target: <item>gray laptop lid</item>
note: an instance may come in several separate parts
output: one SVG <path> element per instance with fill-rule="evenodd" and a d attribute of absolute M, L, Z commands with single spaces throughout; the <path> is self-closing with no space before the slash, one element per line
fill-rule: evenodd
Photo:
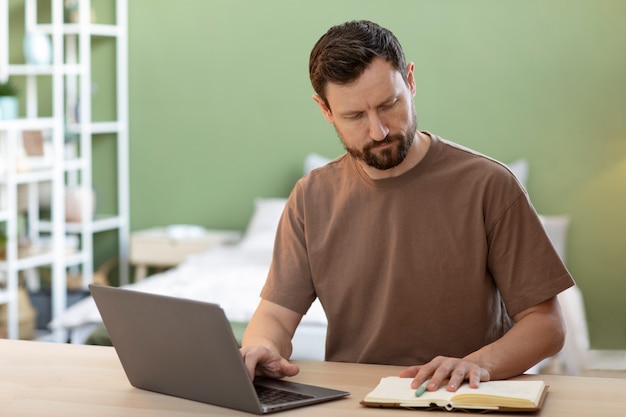
<path fill-rule="evenodd" d="M 255 379 L 255 384 L 279 385 L 284 389 L 305 394 L 308 398 L 273 406 L 260 404 L 254 385 L 250 380 L 230 325 L 222 309 L 215 304 L 146 293 L 120 288 L 91 285 L 89 287 L 120 360 L 131 385 L 143 389 L 211 404 L 261 414 L 326 401 L 347 396 L 347 392 L 278 380 Z"/>

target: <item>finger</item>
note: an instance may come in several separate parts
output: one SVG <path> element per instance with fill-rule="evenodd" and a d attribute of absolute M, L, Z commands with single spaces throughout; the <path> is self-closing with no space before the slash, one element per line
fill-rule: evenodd
<path fill-rule="evenodd" d="M 410 378 L 412 372 L 415 372 L 411 386 L 414 389 L 416 389 L 422 385 L 426 381 L 430 379 L 441 365 L 441 363 L 445 361 L 445 357 L 437 357 L 432 360 L 424 365 L 416 366 L 409 368 L 405 371 Z M 433 385 L 428 385 L 428 391 L 436 390 L 440 386 L 436 383 Z"/>
<path fill-rule="evenodd" d="M 478 367 L 469 374 L 469 384 L 471 388 L 478 388 L 481 382 L 485 382 L 490 380 L 490 375 L 488 371 L 482 368 Z"/>
<path fill-rule="evenodd" d="M 434 391 L 438 389 L 446 383 L 450 377 L 455 367 L 459 360 L 452 358 L 445 358 L 441 357 L 435 362 L 431 361 L 429 365 L 431 364 L 437 367 L 431 371 L 432 373 L 427 389 L 429 391 Z"/>
<path fill-rule="evenodd" d="M 412 366 L 410 367 L 405 369 L 400 372 L 399 376 L 403 378 L 411 378 L 416 376 L 420 368 L 420 366 Z"/>
<path fill-rule="evenodd" d="M 297 365 L 291 364 L 288 360 L 284 359 L 282 359 L 282 367 L 283 376 L 288 376 L 288 377 L 297 375 L 299 372 L 299 368 Z"/>
<path fill-rule="evenodd" d="M 432 372 L 427 368 L 423 366 L 414 366 L 404 370 L 400 374 L 401 377 L 412 378 L 411 387 L 415 389 L 419 388 L 424 382 L 428 380 Z"/>
<path fill-rule="evenodd" d="M 273 378 L 281 378 L 287 376 L 295 376 L 299 371 L 299 367 L 289 362 L 289 361 L 278 354 L 267 350 L 260 351 L 262 352 L 254 351 L 259 354 L 255 360 L 256 366 L 255 375 Z M 248 354 L 247 357 L 252 355 Z"/>
<path fill-rule="evenodd" d="M 436 372 L 437 368 L 430 366 L 422 366 L 417 373 L 413 379 L 411 386 L 415 389 L 419 388 L 423 384 L 428 381 L 427 390 L 430 391 L 436 390 L 438 387 L 437 383 L 432 384 L 432 377 L 434 376 L 434 372 Z"/>
<path fill-rule="evenodd" d="M 466 368 L 464 367 L 462 362 L 458 363 L 458 367 L 453 370 L 450 376 L 450 378 L 446 386 L 446 390 L 451 392 L 455 392 L 462 384 L 466 377 Z"/>
<path fill-rule="evenodd" d="M 246 368 L 249 376 L 251 380 L 254 380 L 256 365 L 256 360 L 253 360 L 251 356 L 253 356 L 248 354 L 249 350 L 245 349 L 241 349 L 240 351 L 242 356 L 243 361 Z"/>

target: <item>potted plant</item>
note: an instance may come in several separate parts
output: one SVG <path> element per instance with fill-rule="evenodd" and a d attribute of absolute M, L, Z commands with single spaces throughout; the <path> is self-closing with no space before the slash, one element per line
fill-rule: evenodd
<path fill-rule="evenodd" d="M 7 120 L 16 119 L 18 116 L 18 98 L 17 100 L 18 91 L 17 87 L 13 84 L 8 81 L 4 83 L 0 82 L 0 120 Z"/>

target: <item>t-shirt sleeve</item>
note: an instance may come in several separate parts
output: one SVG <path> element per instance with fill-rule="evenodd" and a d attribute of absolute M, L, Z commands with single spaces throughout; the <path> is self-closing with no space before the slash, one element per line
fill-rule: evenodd
<path fill-rule="evenodd" d="M 304 230 L 304 212 L 301 187 L 298 183 L 289 197 L 278 226 L 272 260 L 267 280 L 261 292 L 262 298 L 304 315 L 316 297 L 310 271 L 306 241 Z"/>
<path fill-rule="evenodd" d="M 512 316 L 530 307 L 551 298 L 574 284 L 573 279 L 550 241 L 540 220 L 526 193 L 522 192 L 508 208 L 495 219 L 487 235 L 489 247 L 488 266 L 505 303 L 508 313 Z"/>

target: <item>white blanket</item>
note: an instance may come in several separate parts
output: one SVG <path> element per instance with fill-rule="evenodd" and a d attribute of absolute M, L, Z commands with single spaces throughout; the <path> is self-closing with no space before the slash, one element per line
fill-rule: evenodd
<path fill-rule="evenodd" d="M 212 248 L 202 253 L 191 256 L 179 266 L 165 272 L 154 275 L 142 281 L 124 287 L 140 291 L 215 303 L 221 306 L 230 321 L 248 322 L 260 300 L 260 292 L 267 276 L 271 258 L 271 250 L 251 248 L 241 245 Z M 70 330 L 87 324 L 101 323 L 102 319 L 92 298 L 88 297 L 68 308 L 62 315 L 51 322 L 49 326 L 52 329 L 63 329 Z M 302 324 L 326 325 L 326 317 L 318 301 L 316 301 L 302 320 Z"/>

